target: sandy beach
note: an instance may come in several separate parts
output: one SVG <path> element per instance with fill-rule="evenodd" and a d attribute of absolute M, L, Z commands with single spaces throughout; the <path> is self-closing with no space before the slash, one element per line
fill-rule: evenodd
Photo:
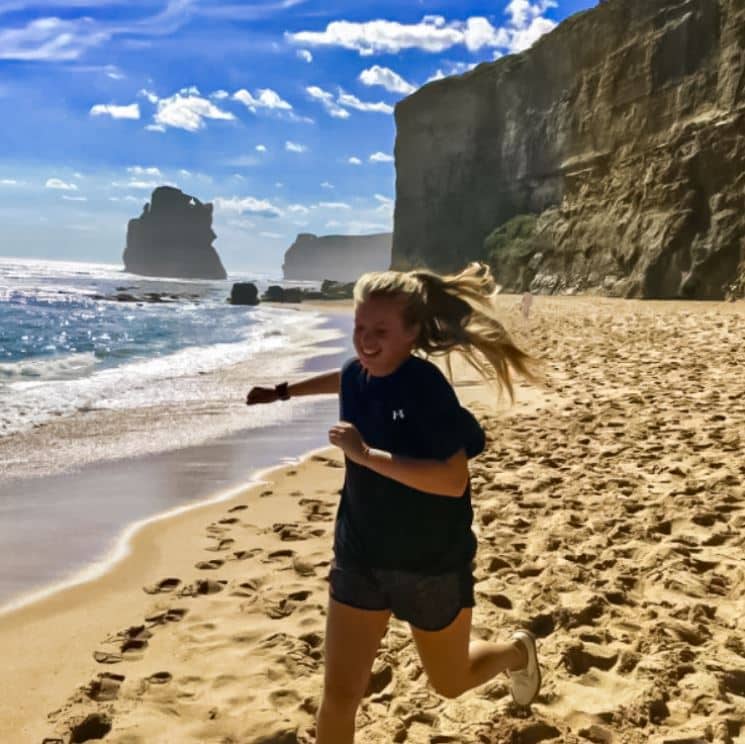
<path fill-rule="evenodd" d="M 517 385 L 515 406 L 495 402 L 493 393 L 456 359 L 456 391 L 487 431 L 487 449 L 470 463 L 478 549 L 474 634 L 482 639 L 504 640 L 515 627 L 529 626 L 539 637 L 545 684 L 530 713 L 512 705 L 505 676 L 451 701 L 438 697 L 427 683 L 406 625 L 393 619 L 380 650 L 358 719 L 358 742 L 535 744 L 539 742 L 643 744 L 745 744 L 745 345 L 745 304 L 635 301 L 589 297 L 536 297 L 528 320 L 520 317 L 518 296 L 500 296 L 497 301 L 506 325 L 521 346 L 546 361 L 550 379 L 546 390 Z M 321 688 L 324 621 L 333 522 L 344 471 L 341 451 L 330 446 L 308 452 L 298 463 L 272 468 L 225 500 L 147 524 L 131 537 L 129 552 L 104 575 L 0 617 L 0 738 L 4 744 L 79 742 L 101 739 L 118 744 L 285 744 L 313 742 L 314 715 Z M 352 303 L 342 302 L 333 311 L 349 314 Z"/>

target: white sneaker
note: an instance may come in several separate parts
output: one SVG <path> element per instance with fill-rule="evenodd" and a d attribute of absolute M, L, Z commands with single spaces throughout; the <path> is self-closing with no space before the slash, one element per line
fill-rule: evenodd
<path fill-rule="evenodd" d="M 536 641 L 535 636 L 529 631 L 521 628 L 512 634 L 511 640 L 518 641 L 527 649 L 528 661 L 526 668 L 514 671 L 507 670 L 511 683 L 511 692 L 515 703 L 524 706 L 530 705 L 535 699 L 541 687 L 541 671 L 538 663 Z"/>

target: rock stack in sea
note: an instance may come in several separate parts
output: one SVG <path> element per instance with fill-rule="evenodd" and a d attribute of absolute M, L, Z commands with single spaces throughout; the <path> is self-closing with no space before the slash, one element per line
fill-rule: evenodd
<path fill-rule="evenodd" d="M 481 65 L 467 74 L 430 83 L 397 105 L 396 190 L 392 267 L 400 270 L 423 264 L 439 271 L 457 270 L 473 259 L 489 259 L 504 289 L 540 292 L 598 292 L 624 297 L 718 299 L 745 291 L 745 4 L 740 0 L 609 0 L 570 18 L 524 53 Z"/>
<path fill-rule="evenodd" d="M 225 279 L 227 275 L 220 259 L 212 243 L 217 236 L 212 229 L 213 204 L 206 204 L 174 187 L 160 186 L 153 191 L 150 203 L 145 205 L 141 217 L 128 221 L 127 242 L 123 257 L 126 271 L 140 275 L 197 279 Z"/>
<path fill-rule="evenodd" d="M 283 268 L 284 280 L 331 280 L 339 282 L 355 281 L 361 274 L 370 271 L 382 271 L 390 268 L 392 237 L 391 233 L 385 233 L 366 235 L 340 235 L 318 236 L 302 232 L 285 254 Z"/>

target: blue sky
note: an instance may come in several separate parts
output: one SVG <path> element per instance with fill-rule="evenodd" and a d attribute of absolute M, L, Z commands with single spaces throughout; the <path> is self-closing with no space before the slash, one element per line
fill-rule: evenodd
<path fill-rule="evenodd" d="M 595 6 L 598 0 L 414 0 L 408 3 L 390 0 L 267 0 L 260 2 L 213 0 L 0 0 L 0 255 L 120 263 L 128 219 L 139 215 L 154 186 L 168 183 L 215 205 L 215 245 L 229 271 L 260 271 L 279 276 L 283 254 L 298 232 L 356 234 L 391 230 L 395 190 L 393 105 L 432 78 L 461 73 L 476 64 L 525 49 L 567 16 Z"/>

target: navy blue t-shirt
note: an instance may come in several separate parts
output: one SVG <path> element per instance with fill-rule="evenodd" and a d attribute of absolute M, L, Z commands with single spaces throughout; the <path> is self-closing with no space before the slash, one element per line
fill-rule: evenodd
<path fill-rule="evenodd" d="M 371 568 L 387 568 L 435 574 L 459 568 L 471 561 L 476 553 L 476 540 L 471 528 L 473 516 L 469 481 L 461 497 L 442 496 L 413 488 L 345 458 L 346 474 L 337 516 L 334 548 L 337 560 Z M 356 357 L 348 360 L 341 368 L 340 420 L 353 423 L 368 446 L 406 457 L 445 460 L 463 448 L 469 458 L 478 455 L 485 447 L 484 432 L 472 414 L 461 406 L 449 382 L 437 366 L 430 361 L 411 355 L 390 375 L 379 377 L 369 376 Z"/>

